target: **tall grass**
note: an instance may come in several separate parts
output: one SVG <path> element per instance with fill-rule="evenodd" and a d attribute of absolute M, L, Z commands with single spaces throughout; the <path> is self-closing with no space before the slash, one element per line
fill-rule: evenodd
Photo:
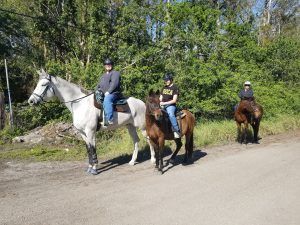
<path fill-rule="evenodd" d="M 205 146 L 219 144 L 225 144 L 236 140 L 237 132 L 237 128 L 236 123 L 232 120 L 226 120 L 222 121 L 213 121 L 201 123 L 201 122 L 196 126 L 195 133 L 195 145 L 200 147 Z M 261 137 L 282 133 L 286 131 L 293 130 L 300 128 L 300 115 L 279 115 L 281 116 L 274 117 L 266 120 L 262 119 L 260 126 L 259 135 Z"/>
<path fill-rule="evenodd" d="M 86 152 L 83 141 L 79 145 L 71 147 L 66 151 L 65 147 L 60 150 L 56 147 L 46 146 L 36 146 L 32 148 L 3 151 L 0 152 L 0 159 L 27 159 L 39 161 L 52 160 L 81 160 L 86 157 Z M 194 135 L 194 146 L 201 147 L 220 144 L 226 144 L 235 141 L 237 132 L 236 123 L 232 120 L 225 120 L 223 121 L 214 121 L 198 122 L 195 128 Z M 113 132 L 112 131 L 98 134 L 97 145 L 97 153 L 100 158 L 109 158 L 132 154 L 133 150 L 133 143 L 126 129 L 122 128 Z M 298 129 L 300 128 L 300 115 L 281 115 L 270 119 L 262 120 L 259 133 L 260 137 L 277 134 Z M 148 152 L 148 147 L 145 139 L 139 132 L 139 136 L 141 140 L 140 145 L 142 152 Z M 170 141 L 167 141 L 166 145 L 173 147 L 174 143 Z"/>

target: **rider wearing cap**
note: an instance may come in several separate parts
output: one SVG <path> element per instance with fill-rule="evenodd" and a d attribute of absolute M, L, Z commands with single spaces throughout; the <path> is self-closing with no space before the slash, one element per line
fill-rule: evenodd
<path fill-rule="evenodd" d="M 108 59 L 107 58 L 104 62 L 105 71 L 106 71 L 100 78 L 97 87 L 97 89 L 101 90 L 104 94 L 105 95 L 103 103 L 104 110 L 106 119 L 108 124 L 113 124 L 113 104 L 121 95 L 121 81 L 120 72 L 113 70 L 113 64 L 112 60 Z"/>
<path fill-rule="evenodd" d="M 250 101 L 251 104 L 250 104 L 253 109 L 255 110 L 254 93 L 252 89 L 251 90 L 251 85 L 250 81 L 246 81 L 244 84 L 244 89 L 241 90 L 238 94 L 239 98 L 242 100 L 246 100 Z M 238 104 L 234 106 L 234 111 L 238 108 L 239 104 L 238 102 Z"/>
<path fill-rule="evenodd" d="M 246 81 L 244 84 L 244 89 L 240 91 L 238 95 L 241 100 L 250 100 L 250 101 L 254 100 L 254 94 L 252 88 L 251 90 L 251 85 L 250 81 Z"/>
<path fill-rule="evenodd" d="M 169 116 L 170 121 L 172 125 L 172 129 L 174 133 L 174 137 L 176 138 L 180 138 L 180 131 L 175 114 L 176 112 L 176 104 L 178 99 L 179 91 L 178 87 L 173 83 L 173 77 L 171 73 L 166 73 L 163 78 L 165 85 L 161 92 L 160 99 L 160 105 L 164 107 L 166 110 Z"/>

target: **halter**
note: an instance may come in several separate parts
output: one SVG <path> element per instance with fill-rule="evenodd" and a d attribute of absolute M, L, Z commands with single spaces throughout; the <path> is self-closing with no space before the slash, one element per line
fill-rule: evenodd
<path fill-rule="evenodd" d="M 149 109 L 149 113 L 150 115 L 154 115 L 154 111 L 161 108 L 159 106 L 158 107 L 156 103 L 152 103 L 148 102 L 148 104 L 147 104 Z"/>
<path fill-rule="evenodd" d="M 54 89 L 52 85 L 50 85 L 52 81 L 51 79 L 52 77 L 50 74 L 48 79 L 48 77 L 44 77 L 41 79 L 45 79 L 49 81 L 49 84 L 45 85 L 41 85 L 44 86 L 46 86 L 44 90 L 41 95 L 37 94 L 33 92 L 32 95 L 36 96 L 41 99 L 42 102 L 48 102 L 43 100 L 45 99 L 43 99 L 46 94 L 48 90 L 48 89 L 52 89 L 52 91 L 55 95 L 55 93 Z M 75 99 L 69 101 L 61 102 L 62 103 L 73 103 L 77 101 L 87 97 L 95 93 L 93 92 L 85 96 Z"/>
<path fill-rule="evenodd" d="M 52 86 L 50 86 L 51 80 L 51 75 L 49 75 L 49 78 L 45 77 L 41 78 L 44 79 L 45 79 L 49 81 L 49 84 L 45 85 L 41 85 L 44 86 L 46 86 L 44 90 L 41 94 L 42 95 L 37 94 L 33 92 L 32 95 L 33 95 L 41 99 L 42 102 L 47 102 L 43 100 L 45 99 L 43 99 L 46 94 L 48 90 L 48 89 L 52 89 L 52 91 L 55 95 L 55 92 Z"/>

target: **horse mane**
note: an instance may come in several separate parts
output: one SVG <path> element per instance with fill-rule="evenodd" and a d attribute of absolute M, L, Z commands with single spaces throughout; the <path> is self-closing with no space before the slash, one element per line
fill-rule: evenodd
<path fill-rule="evenodd" d="M 62 81 L 63 82 L 64 82 L 70 85 L 78 90 L 82 93 L 86 95 L 91 93 L 92 91 L 84 89 L 81 85 L 78 85 L 68 81 L 60 77 L 51 75 L 53 77 Z"/>

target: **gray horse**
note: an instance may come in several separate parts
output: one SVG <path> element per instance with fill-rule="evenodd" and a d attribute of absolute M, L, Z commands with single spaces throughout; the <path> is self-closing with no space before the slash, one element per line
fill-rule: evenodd
<path fill-rule="evenodd" d="M 41 102 L 46 101 L 56 96 L 61 102 L 65 104 L 72 114 L 73 122 L 74 127 L 79 131 L 86 144 L 89 161 L 88 173 L 97 174 L 97 167 L 98 161 L 97 157 L 95 136 L 98 124 L 100 114 L 100 110 L 94 107 L 94 94 L 86 96 L 77 85 L 71 83 L 59 77 L 49 75 L 44 70 L 38 71 L 40 77 L 38 83 L 35 89 L 27 102 L 31 105 L 37 104 Z M 129 97 L 127 100 L 129 108 L 130 108 L 129 112 L 114 112 L 113 117 L 113 125 L 106 126 L 101 126 L 99 130 L 113 130 L 122 126 L 126 126 L 131 137 L 134 143 L 134 148 L 132 158 L 128 165 L 134 165 L 136 161 L 139 149 L 138 146 L 139 138 L 137 132 L 137 127 L 141 130 L 144 137 L 147 136 L 145 128 L 145 112 L 146 108 L 144 102 L 133 97 Z M 154 149 L 153 148 L 147 139 L 151 152 L 151 162 L 155 163 Z"/>

